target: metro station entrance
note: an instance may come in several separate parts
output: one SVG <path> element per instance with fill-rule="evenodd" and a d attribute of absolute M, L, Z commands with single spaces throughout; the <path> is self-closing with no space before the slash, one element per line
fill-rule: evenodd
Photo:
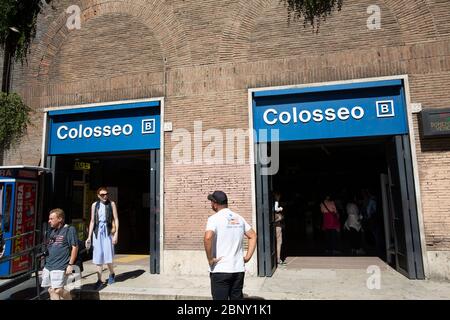
<path fill-rule="evenodd" d="M 160 100 L 140 100 L 135 101 L 87 106 L 73 108 L 48 110 L 46 165 L 53 171 L 49 189 L 51 207 L 60 207 L 66 212 L 66 221 L 77 228 L 79 238 L 83 240 L 87 237 L 91 215 L 91 204 L 98 200 L 97 191 L 98 187 L 107 187 L 110 199 L 116 202 L 119 219 L 119 239 L 114 251 L 119 254 L 130 254 L 149 255 L 150 273 L 159 273 L 160 267 L 160 209 Z"/>
<path fill-rule="evenodd" d="M 55 160 L 55 186 L 53 196 L 53 206 L 64 208 L 68 221 L 77 228 L 79 239 L 86 240 L 91 214 L 91 204 L 98 200 L 96 190 L 103 185 L 108 188 L 109 198 L 115 202 L 118 209 L 120 225 L 119 241 L 115 248 L 115 253 L 140 254 L 148 254 L 150 250 L 150 220 L 150 153 L 115 153 L 87 156 L 57 156 Z"/>
<path fill-rule="evenodd" d="M 413 170 L 403 91 L 403 81 L 390 80 L 377 82 L 310 87 L 272 91 L 257 91 L 253 93 L 253 126 L 257 130 L 255 178 L 258 237 L 258 275 L 271 276 L 277 267 L 273 192 L 281 193 L 280 204 L 284 211 L 282 259 L 289 257 L 340 256 L 369 256 L 378 257 L 407 277 L 413 279 L 423 279 L 424 275 Z M 369 194 L 376 204 L 376 219 L 371 220 L 371 225 L 362 223 L 361 238 L 361 249 L 357 254 L 351 250 L 349 231 L 344 228 L 347 218 L 346 205 L 352 201 L 359 207 L 362 219 Z M 328 252 L 320 206 L 326 195 L 331 195 L 339 212 L 340 230 L 337 234 L 336 251 Z"/>

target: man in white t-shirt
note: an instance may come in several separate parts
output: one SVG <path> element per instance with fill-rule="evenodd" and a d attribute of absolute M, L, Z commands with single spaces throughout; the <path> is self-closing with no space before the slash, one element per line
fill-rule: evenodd
<path fill-rule="evenodd" d="M 211 291 L 213 300 L 238 300 L 243 299 L 243 289 L 245 270 L 245 265 L 251 258 L 256 247 L 256 241 L 257 237 L 255 232 L 243 217 L 228 209 L 228 200 L 226 194 L 221 191 L 214 191 L 214 193 L 208 195 L 207 199 L 211 201 L 211 207 L 216 213 L 208 218 L 204 240 L 204 244 L 209 266 L 211 285 Z M 243 246 L 244 234 L 248 239 L 248 248 L 247 253 L 244 257 Z"/>

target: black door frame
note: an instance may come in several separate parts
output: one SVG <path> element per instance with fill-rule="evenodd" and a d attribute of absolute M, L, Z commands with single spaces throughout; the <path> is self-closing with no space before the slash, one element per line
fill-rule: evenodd
<path fill-rule="evenodd" d="M 267 154 L 270 143 L 258 143 L 254 145 L 257 153 L 255 168 L 256 190 L 256 207 L 258 215 L 257 219 L 258 237 L 258 276 L 272 276 L 276 269 L 276 238 L 272 205 L 272 175 L 266 174 L 268 170 L 265 165 L 261 163 L 261 154 Z"/>
<path fill-rule="evenodd" d="M 160 274 L 160 150 L 151 150 L 150 153 L 150 227 L 150 274 Z"/>
<path fill-rule="evenodd" d="M 407 252 L 407 262 L 408 268 L 404 274 L 411 279 L 425 279 L 422 252 L 422 247 L 420 239 L 420 232 L 417 207 L 417 200 L 415 192 L 415 183 L 414 179 L 412 159 L 409 134 L 397 135 L 393 137 L 396 153 L 399 184 L 401 195 L 401 206 L 405 235 L 405 240 Z M 391 181 L 395 182 L 396 177 L 392 177 Z M 396 270 L 399 270 L 399 265 Z"/>

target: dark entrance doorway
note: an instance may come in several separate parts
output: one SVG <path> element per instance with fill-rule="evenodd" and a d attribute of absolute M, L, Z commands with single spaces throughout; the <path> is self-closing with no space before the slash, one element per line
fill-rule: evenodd
<path fill-rule="evenodd" d="M 400 272 L 410 278 L 424 279 L 413 179 L 408 135 L 382 137 L 281 142 L 279 146 L 279 169 L 276 175 L 263 177 L 258 174 L 261 164 L 257 165 L 256 176 L 258 215 L 258 228 L 264 233 L 258 245 L 264 246 L 264 267 L 260 266 L 259 275 L 271 275 L 276 265 L 274 257 L 273 204 L 272 195 L 275 190 L 282 193 L 281 205 L 285 210 L 282 257 L 315 256 L 350 256 L 355 255 L 350 246 L 350 234 L 344 227 L 347 218 L 346 206 L 350 199 L 356 199 L 361 215 L 365 214 L 364 209 L 367 204 L 367 190 L 373 195 L 377 206 L 375 223 L 363 225 L 361 250 L 356 254 L 368 256 L 378 256 Z M 325 235 L 322 229 L 322 214 L 320 210 L 320 204 L 326 194 L 331 194 L 340 213 L 341 230 L 338 234 L 337 244 L 338 250 L 332 253 L 327 251 Z"/>
<path fill-rule="evenodd" d="M 363 213 L 363 190 L 371 190 L 379 207 L 380 202 L 380 186 L 379 179 L 381 173 L 387 172 L 384 145 L 381 140 L 349 141 L 321 141 L 296 143 L 292 142 L 280 144 L 280 170 L 273 178 L 273 189 L 281 192 L 283 196 L 282 205 L 285 210 L 284 242 L 282 256 L 312 256 L 351 255 L 349 238 L 343 227 L 347 219 L 346 206 L 349 201 L 356 197 L 361 216 Z M 320 210 L 320 205 L 326 194 L 330 194 L 334 200 L 339 213 L 341 231 L 338 235 L 337 252 L 326 252 L 325 234 L 322 229 L 323 214 Z M 362 250 L 357 254 L 385 256 L 384 247 L 380 242 L 384 233 L 384 227 L 381 222 L 377 227 L 379 234 L 376 239 L 373 234 L 365 233 Z"/>
<path fill-rule="evenodd" d="M 143 152 L 123 152 L 95 154 L 48 156 L 48 162 L 53 171 L 53 178 L 51 190 L 51 207 L 61 207 L 66 212 L 66 220 L 77 228 L 79 239 L 86 239 L 91 215 L 90 209 L 93 202 L 97 200 L 96 190 L 101 186 L 106 186 L 110 194 L 110 198 L 117 203 L 120 225 L 119 240 L 115 248 L 115 252 L 119 254 L 150 254 L 150 267 L 151 273 L 159 273 L 160 266 L 159 261 L 160 248 L 159 213 L 160 202 L 159 197 L 160 188 L 159 183 L 159 150 L 150 150 Z"/>

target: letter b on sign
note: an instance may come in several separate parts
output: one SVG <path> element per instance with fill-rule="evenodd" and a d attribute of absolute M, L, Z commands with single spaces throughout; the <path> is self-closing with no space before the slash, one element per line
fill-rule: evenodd
<path fill-rule="evenodd" d="M 150 134 L 155 132 L 155 119 L 146 119 L 142 120 L 142 134 Z"/>
<path fill-rule="evenodd" d="M 394 117 L 395 115 L 394 104 L 393 100 L 390 100 L 386 101 L 378 101 L 376 102 L 377 116 L 378 118 L 385 117 Z"/>

